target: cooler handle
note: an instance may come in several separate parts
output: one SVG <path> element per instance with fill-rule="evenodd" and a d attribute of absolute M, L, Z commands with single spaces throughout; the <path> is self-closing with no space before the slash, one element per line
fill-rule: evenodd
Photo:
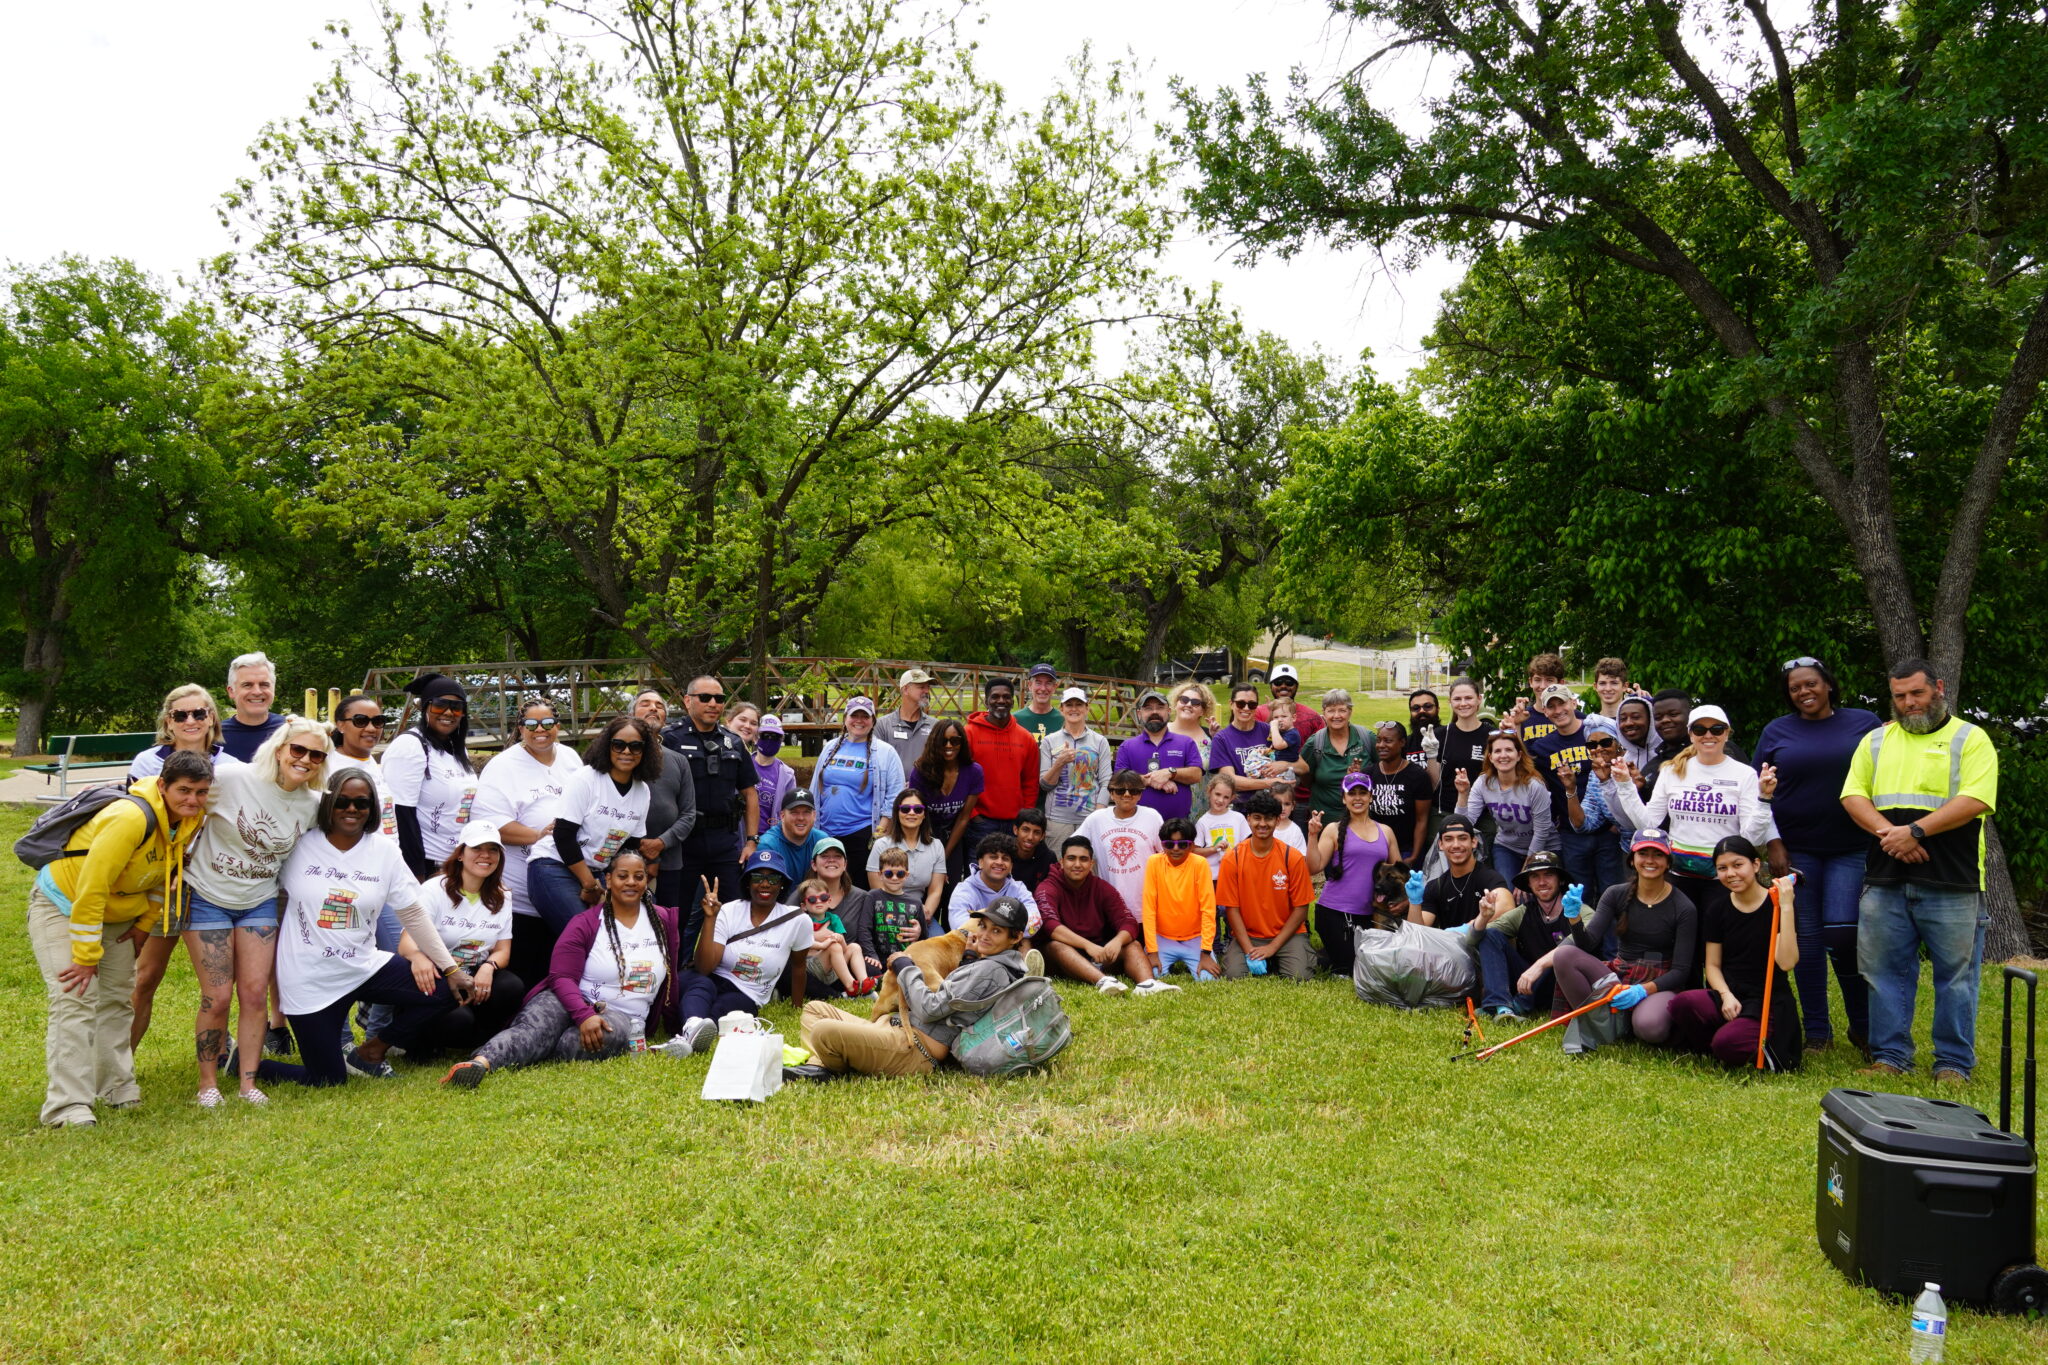
<path fill-rule="evenodd" d="M 2027 985 L 2026 1052 L 2023 1067 L 2023 1113 L 2024 1139 L 2031 1147 L 2035 1139 L 2036 1084 L 2037 1080 L 2035 1045 L 2037 978 L 2035 971 L 2007 965 L 2003 970 L 2004 988 L 2004 1010 L 2000 1067 L 2001 1084 L 2000 1101 L 2000 1128 L 2009 1133 L 2013 1131 L 2011 1119 L 2011 1078 L 2013 1007 L 2013 981 L 2022 979 Z"/>

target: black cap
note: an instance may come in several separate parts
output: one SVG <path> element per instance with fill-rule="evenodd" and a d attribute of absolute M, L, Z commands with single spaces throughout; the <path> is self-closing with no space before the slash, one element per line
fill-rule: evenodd
<path fill-rule="evenodd" d="M 1478 833 L 1476 826 L 1470 819 L 1462 814 L 1453 814 L 1446 818 L 1440 830 L 1440 834 L 1456 830 L 1461 831 L 1476 838 Z"/>
<path fill-rule="evenodd" d="M 794 789 L 782 803 L 780 809 L 788 809 L 800 806 L 816 809 L 816 802 L 810 789 L 802 786 Z"/>
<path fill-rule="evenodd" d="M 1021 901 L 1012 896 L 1003 896 L 995 899 L 987 906 L 972 913 L 969 917 L 983 919 L 996 926 L 1013 932 L 1023 933 L 1028 929 L 1029 921 L 1027 912 Z"/>

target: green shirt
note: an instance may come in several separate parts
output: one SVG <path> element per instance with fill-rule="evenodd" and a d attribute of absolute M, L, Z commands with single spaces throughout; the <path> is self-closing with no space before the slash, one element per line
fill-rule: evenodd
<path fill-rule="evenodd" d="M 1332 732 L 1327 726 L 1303 743 L 1301 757 L 1308 767 L 1309 804 L 1311 811 L 1321 811 L 1326 821 L 1346 818 L 1342 800 L 1341 782 L 1348 773 L 1364 771 L 1378 760 L 1372 733 L 1355 725 L 1346 725 L 1346 749 L 1340 755 L 1329 748 Z"/>
<path fill-rule="evenodd" d="M 1015 710 L 1012 714 L 1016 723 L 1029 732 L 1035 740 L 1042 740 L 1045 735 L 1062 727 L 1063 717 L 1056 708 L 1040 714 L 1026 707 Z"/>
<path fill-rule="evenodd" d="M 1997 755 L 1984 728 L 1953 717 L 1941 728 L 1929 734 L 1911 734 L 1893 721 L 1859 739 L 1840 795 L 1866 797 L 1892 825 L 1911 825 L 1958 795 L 1976 798 L 1990 811 L 1996 809 L 1998 778 Z M 1923 862 L 1896 861 L 1873 842 L 1865 872 L 1865 883 L 1881 886 L 1911 884 L 1942 890 L 1981 891 L 1985 822 L 1979 817 L 1950 830 L 1930 835 L 1921 843 L 1929 858 Z"/>

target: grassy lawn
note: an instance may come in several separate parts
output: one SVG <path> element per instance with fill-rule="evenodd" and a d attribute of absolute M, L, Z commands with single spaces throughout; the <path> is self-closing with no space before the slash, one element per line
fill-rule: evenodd
<path fill-rule="evenodd" d="M 190 968 L 179 958 L 140 1059 L 146 1104 L 83 1133 L 40 1132 L 42 992 L 20 926 L 27 874 L 10 860 L 0 905 L 12 949 L 0 960 L 0 1070 L 8 1099 L 0 1131 L 0 1360 L 504 1361 L 1095 1360 L 1583 1362 L 1904 1360 L 1908 1309 L 1843 1282 L 1813 1244 L 1813 1166 L 1818 1097 L 1850 1074 L 1845 1050 L 1796 1077 L 1760 1080 L 1622 1047 L 1576 1063 L 1542 1040 L 1480 1066 L 1445 1061 L 1457 1040 L 1453 1020 L 1364 1007 L 1340 983 L 1215 985 L 1149 1001 L 1068 991 L 1077 1040 L 1052 1076 L 994 1085 L 961 1077 L 788 1089 L 761 1108 L 698 1102 L 705 1060 L 653 1057 L 501 1075 L 473 1094 L 442 1093 L 424 1068 L 326 1093 L 279 1090 L 267 1111 L 194 1109 Z M 1950 1362 L 2048 1359 L 2048 1326 L 1954 1313 Z M 4 809 L 0 837 L 16 838 L 27 814 Z M 1971 1102 L 1995 1104 L 1988 1066 Z M 1983 1038 L 1996 1046 L 1988 989 Z"/>

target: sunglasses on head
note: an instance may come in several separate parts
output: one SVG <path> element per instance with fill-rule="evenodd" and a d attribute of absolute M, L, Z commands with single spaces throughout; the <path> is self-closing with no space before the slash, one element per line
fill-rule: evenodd
<path fill-rule="evenodd" d="M 316 765 L 323 763 L 329 755 L 325 748 L 313 748 L 294 742 L 288 742 L 285 747 L 291 757 Z"/>
<path fill-rule="evenodd" d="M 1822 667 L 1821 661 L 1813 656 L 1802 656 L 1784 661 L 1781 667 L 1781 672 L 1788 672 L 1801 667 L 1807 667 L 1818 668 Z"/>
<path fill-rule="evenodd" d="M 373 715 L 364 715 L 358 714 L 345 717 L 343 722 L 360 728 L 381 728 L 390 725 L 392 718 L 380 712 Z"/>
<path fill-rule="evenodd" d="M 429 712 L 446 714 L 451 713 L 460 715 L 466 713 L 466 702 L 458 699 L 440 698 L 425 703 L 425 709 Z"/>
<path fill-rule="evenodd" d="M 1691 734 L 1698 736 L 1718 736 L 1727 733 L 1729 727 L 1726 723 L 1706 722 L 1693 723 L 1689 728 Z"/>
<path fill-rule="evenodd" d="M 332 803 L 332 808 L 336 811 L 369 811 L 373 804 L 370 798 L 366 796 L 336 796 Z"/>
<path fill-rule="evenodd" d="M 520 723 L 521 727 L 529 731 L 546 731 L 555 729 L 560 723 L 558 719 L 553 717 L 545 718 L 523 718 Z"/>
<path fill-rule="evenodd" d="M 172 722 L 181 723 L 191 720 L 205 720 L 211 715 L 210 708 L 204 707 L 188 710 L 174 709 L 169 712 L 169 716 Z"/>

